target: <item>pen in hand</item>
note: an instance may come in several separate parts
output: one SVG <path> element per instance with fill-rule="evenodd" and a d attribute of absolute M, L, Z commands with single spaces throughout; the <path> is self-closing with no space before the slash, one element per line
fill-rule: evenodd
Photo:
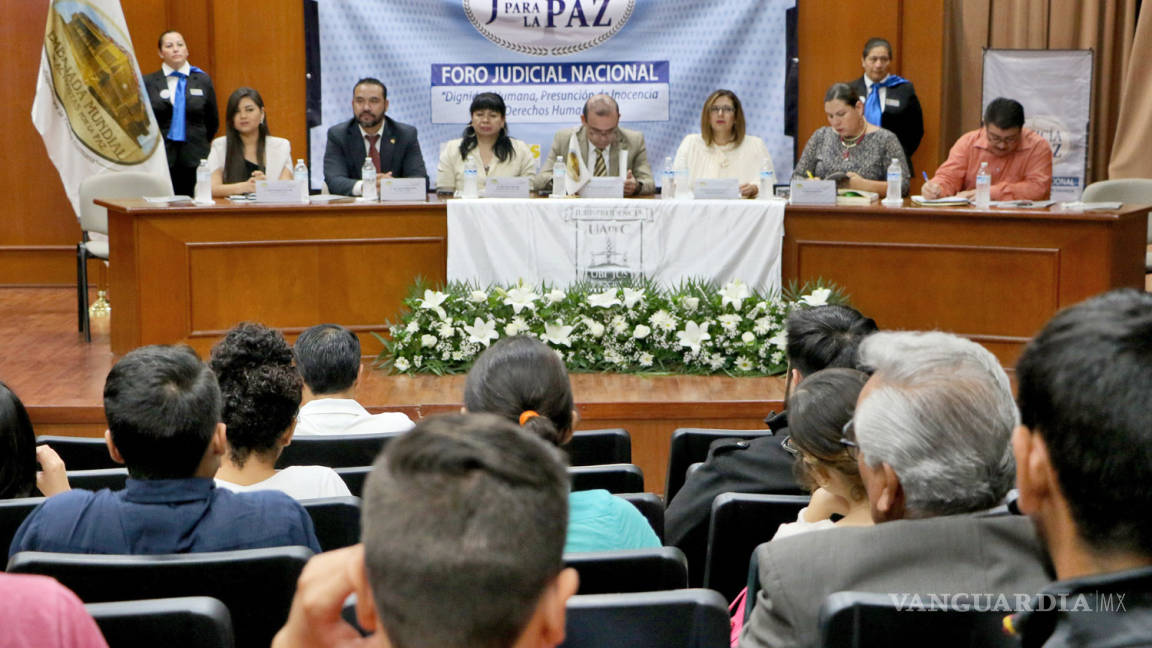
<path fill-rule="evenodd" d="M 926 171 L 922 170 L 922 175 L 925 182 L 928 182 L 929 180 Z"/>

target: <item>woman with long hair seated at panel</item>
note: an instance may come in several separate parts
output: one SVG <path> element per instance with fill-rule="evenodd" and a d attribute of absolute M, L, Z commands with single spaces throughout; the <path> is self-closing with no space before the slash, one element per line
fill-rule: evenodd
<path fill-rule="evenodd" d="M 864 103 L 850 84 L 838 83 L 831 86 L 825 96 L 824 108 L 829 125 L 816 130 L 808 141 L 801 156 L 794 169 L 793 180 L 801 180 L 811 177 L 837 180 L 837 187 L 875 192 L 884 197 L 887 191 L 886 179 L 888 166 L 893 158 L 897 159 L 902 169 L 902 196 L 908 193 L 910 173 L 901 144 L 892 132 L 868 123 L 864 117 Z"/>
<path fill-rule="evenodd" d="M 478 190 L 482 192 L 488 177 L 532 177 L 535 171 L 534 158 L 526 142 L 508 136 L 505 102 L 499 94 L 486 92 L 475 95 L 469 109 L 470 123 L 464 130 L 462 138 L 451 140 L 444 144 L 439 160 L 436 185 L 438 193 L 447 194 L 457 193 L 462 183 L 466 160 L 473 155 L 477 157 Z"/>
<path fill-rule="evenodd" d="M 467 411 L 496 414 L 518 424 L 526 431 L 559 446 L 570 440 L 576 421 L 572 389 L 566 368 L 557 353 L 538 340 L 523 335 L 499 339 L 481 354 L 468 374 L 465 387 L 464 406 Z M 632 504 L 603 490 L 573 491 L 569 496 L 569 523 L 565 552 L 593 551 L 658 547 L 661 543 L 646 519 Z"/>
<path fill-rule="evenodd" d="M 218 197 L 255 192 L 255 181 L 265 179 L 293 180 L 292 162 L 290 144 L 287 139 L 270 136 L 262 98 L 256 89 L 242 87 L 235 90 L 229 97 L 226 109 L 226 135 L 213 140 L 208 159 L 208 166 L 212 173 L 212 196 Z"/>
<path fill-rule="evenodd" d="M 758 137 L 746 134 L 746 122 L 740 99 L 730 90 L 720 89 L 713 92 L 704 103 L 700 119 L 701 133 L 685 135 L 676 153 L 674 168 L 687 167 L 692 179 L 705 178 L 738 178 L 741 195 L 748 198 L 756 197 L 759 191 L 759 175 L 765 162 L 771 167 L 772 161 L 763 141 Z"/>
<path fill-rule="evenodd" d="M 20 399 L 4 383 L 0 381 L 0 499 L 35 497 L 41 495 L 50 496 L 70 489 L 64 464 L 57 453 L 46 445 L 37 446 L 35 434 L 26 410 Z M 39 462 L 41 470 L 36 470 Z"/>

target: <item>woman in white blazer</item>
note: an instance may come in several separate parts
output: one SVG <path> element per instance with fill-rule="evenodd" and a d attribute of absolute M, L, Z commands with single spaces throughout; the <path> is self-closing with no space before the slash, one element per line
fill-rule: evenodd
<path fill-rule="evenodd" d="M 263 101 L 256 89 L 241 87 L 234 91 L 229 98 L 226 110 L 226 135 L 213 140 L 208 157 L 208 166 L 212 173 L 212 197 L 225 197 L 230 195 L 255 192 L 255 181 L 265 178 L 291 180 L 293 176 L 290 144 L 287 139 L 269 136 Z"/>
<path fill-rule="evenodd" d="M 674 164 L 675 168 L 687 167 L 692 178 L 738 178 L 741 193 L 744 197 L 753 198 L 758 194 L 759 174 L 764 163 L 772 164 L 770 156 L 761 138 L 745 134 L 746 124 L 740 101 L 732 91 L 721 89 L 713 92 L 704 103 L 700 120 L 701 133 L 687 135 L 678 148 Z"/>
<path fill-rule="evenodd" d="M 483 191 L 487 177 L 533 177 L 535 170 L 534 158 L 526 142 L 508 137 L 505 118 L 506 106 L 501 96 L 495 93 L 486 92 L 475 95 L 470 107 L 471 119 L 461 138 L 449 141 L 443 146 L 439 160 L 436 186 L 438 193 L 457 193 L 462 181 L 466 161 L 469 156 L 475 156 L 477 161 L 478 189 Z"/>

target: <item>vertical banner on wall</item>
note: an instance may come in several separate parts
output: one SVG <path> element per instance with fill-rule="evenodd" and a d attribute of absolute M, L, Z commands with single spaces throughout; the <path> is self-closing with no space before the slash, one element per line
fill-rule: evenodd
<path fill-rule="evenodd" d="M 983 61 L 983 107 L 999 96 L 1018 100 L 1024 107 L 1027 127 L 1045 137 L 1053 152 L 1053 173 L 1051 198 L 1060 201 L 1074 201 L 1079 199 L 1085 185 L 1092 89 L 1093 55 L 1092 50 L 1008 50 L 986 49 Z"/>
<path fill-rule="evenodd" d="M 496 91 L 506 100 L 509 135 L 527 142 L 537 157 L 545 155 L 556 130 L 580 124 L 581 109 L 589 95 L 610 93 L 620 105 L 621 125 L 644 132 L 650 162 L 658 176 L 664 157 L 673 156 L 684 135 L 699 131 L 701 107 L 710 92 L 723 87 L 739 95 L 747 118 L 747 133 L 764 138 L 779 178 L 791 175 L 794 144 L 784 129 L 787 26 L 787 11 L 795 6 L 795 0 L 723 0 L 705 3 L 693 0 L 426 0 L 422 2 L 380 2 L 376 0 L 328 0 L 318 3 L 318 36 L 321 74 L 322 124 L 310 131 L 312 167 L 322 164 L 327 128 L 351 119 L 352 86 L 362 77 L 377 77 L 386 84 L 391 118 L 417 127 L 427 170 L 434 176 L 442 143 L 460 136 L 469 119 L 468 108 L 475 93 Z"/>
<path fill-rule="evenodd" d="M 32 108 L 32 120 L 43 139 L 49 156 L 56 167 L 73 208 L 79 215 L 78 190 L 82 179 L 104 172 L 129 171 L 152 173 L 170 183 L 165 148 L 142 81 L 119 0 L 88 0 L 84 2 L 53 0 L 49 6 L 35 99 Z"/>

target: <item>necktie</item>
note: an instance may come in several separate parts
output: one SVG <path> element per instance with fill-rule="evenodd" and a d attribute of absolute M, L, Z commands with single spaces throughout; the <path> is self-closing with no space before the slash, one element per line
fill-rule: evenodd
<path fill-rule="evenodd" d="M 381 136 L 378 134 L 365 135 L 369 143 L 369 153 L 378 174 L 381 170 L 381 159 L 377 143 Z"/>
<path fill-rule="evenodd" d="M 187 75 L 179 71 L 173 71 L 170 76 L 176 76 L 178 80 L 175 91 L 172 97 L 173 112 L 168 137 L 170 141 L 182 142 L 186 140 L 186 97 Z"/>
<path fill-rule="evenodd" d="M 867 122 L 879 126 L 883 109 L 880 103 L 879 90 L 882 87 L 891 87 L 908 82 L 904 78 L 894 75 L 889 75 L 887 78 L 880 82 L 873 83 L 871 90 L 867 97 L 865 104 L 864 116 Z"/>
<path fill-rule="evenodd" d="M 604 153 L 603 149 L 597 149 L 597 157 L 594 168 L 594 176 L 599 177 L 607 176 L 607 171 L 604 159 Z"/>

